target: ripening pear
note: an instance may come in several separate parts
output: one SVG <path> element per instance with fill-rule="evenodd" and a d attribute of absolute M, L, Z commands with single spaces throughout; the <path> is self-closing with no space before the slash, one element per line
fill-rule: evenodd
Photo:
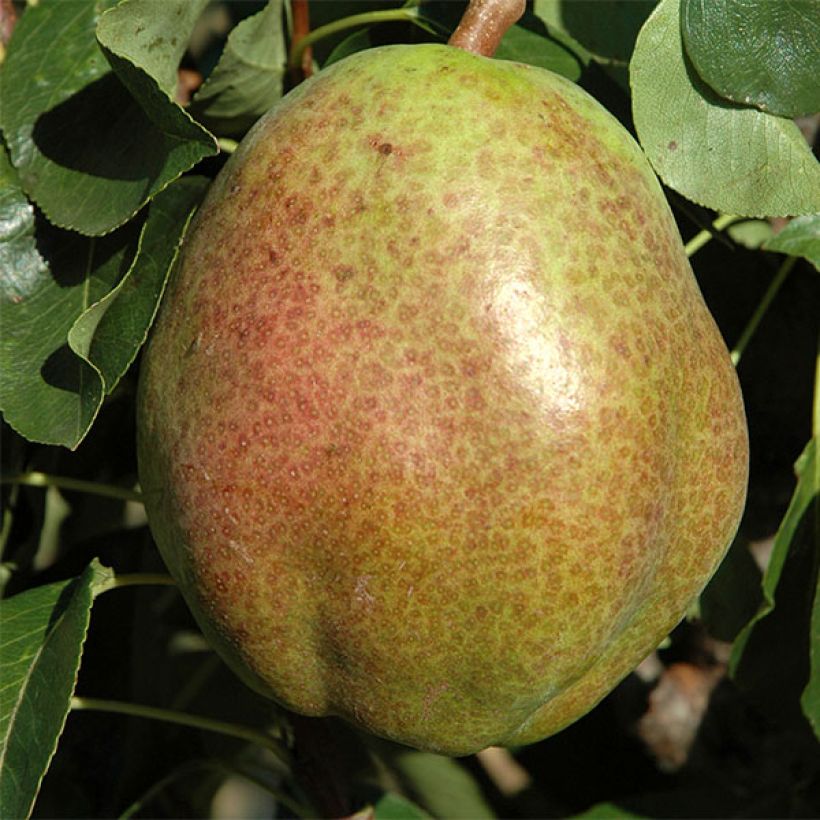
<path fill-rule="evenodd" d="M 207 637 L 247 684 L 300 714 L 339 716 L 369 732 L 419 748 L 460 756 L 489 746 L 528 743 L 556 732 L 592 708 L 673 629 L 715 570 L 739 524 L 747 481 L 747 431 L 738 383 L 723 341 L 702 299 L 663 193 L 641 150 L 621 125 L 582 89 L 551 72 L 439 45 L 381 47 L 348 57 L 300 86 L 258 122 L 219 174 L 189 231 L 142 365 L 138 420 L 141 481 L 156 542 Z"/>

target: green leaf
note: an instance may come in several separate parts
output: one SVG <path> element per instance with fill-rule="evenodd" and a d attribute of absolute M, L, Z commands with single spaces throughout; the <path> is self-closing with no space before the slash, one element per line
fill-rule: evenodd
<path fill-rule="evenodd" d="M 726 230 L 733 241 L 746 248 L 754 250 L 760 248 L 766 241 L 772 237 L 773 231 L 771 224 L 767 220 L 753 219 L 747 219 L 738 222 L 732 223 Z"/>
<path fill-rule="evenodd" d="M 95 561 L 78 578 L 32 589 L 0 602 L 3 627 L 0 647 L 0 817 L 28 817 L 64 726 L 75 684 L 94 593 L 114 575 Z"/>
<path fill-rule="evenodd" d="M 0 286 L 3 292 L 16 292 L 21 288 L 21 284 L 37 276 L 39 270 L 45 267 L 45 263 L 37 250 L 34 237 L 34 210 L 21 189 L 17 173 L 11 164 L 4 146 L 0 142 L 0 278 Z"/>
<path fill-rule="evenodd" d="M 784 639 L 773 631 L 778 626 L 774 618 L 784 606 L 802 608 L 799 598 L 804 592 L 808 581 L 810 596 L 815 597 L 817 567 L 816 562 L 818 545 L 814 531 L 817 522 L 808 521 L 810 514 L 820 492 L 820 473 L 817 462 L 817 440 L 812 438 L 797 463 L 797 486 L 775 537 L 771 556 L 763 578 L 763 602 L 755 615 L 741 631 L 734 643 L 729 664 L 730 675 L 750 679 L 753 685 L 771 683 L 774 667 L 781 673 L 783 664 L 773 665 L 773 649 L 783 647 Z M 791 613 L 782 629 L 788 631 L 790 640 L 801 641 L 799 618 Z M 790 561 L 794 568 L 788 576 L 785 570 Z M 783 586 L 785 580 L 791 581 L 788 592 Z M 797 663 L 801 658 L 792 658 Z"/>
<path fill-rule="evenodd" d="M 614 803 L 607 802 L 597 804 L 589 808 L 583 812 L 572 817 L 575 818 L 584 818 L 584 820 L 608 820 L 611 818 L 640 818 L 641 816 L 622 808 Z"/>
<path fill-rule="evenodd" d="M 495 816 L 485 799 L 477 783 L 469 773 L 457 760 L 430 753 L 411 750 L 381 741 L 368 741 L 389 768 L 395 772 L 408 796 L 435 817 L 445 820 L 452 818 L 468 818 L 478 820 Z"/>
<path fill-rule="evenodd" d="M 792 219 L 787 226 L 763 245 L 763 249 L 805 258 L 820 271 L 820 214 L 813 214 Z"/>
<path fill-rule="evenodd" d="M 176 91 L 178 66 L 187 46 L 191 32 L 208 0 L 124 0 L 100 17 L 97 27 L 97 39 L 104 48 L 124 61 L 124 65 L 115 66 L 124 82 L 146 108 L 156 96 L 150 89 L 151 85 L 143 82 L 146 76 L 153 80 L 153 86 L 164 92 L 167 99 L 172 100 Z"/>
<path fill-rule="evenodd" d="M 0 323 L 4 331 L 0 335 L 0 407 L 8 424 L 29 440 L 75 448 L 79 444 L 96 415 L 103 399 L 103 384 L 98 372 L 74 353 L 67 344 L 68 332 L 76 320 L 88 307 L 108 293 L 124 275 L 133 256 L 140 226 L 134 221 L 106 237 L 91 239 L 44 225 L 40 233 L 40 247 L 48 262 L 0 278 Z"/>
<path fill-rule="evenodd" d="M 816 736 L 820 739 L 820 575 L 818 575 L 814 591 L 809 631 L 809 657 L 810 669 L 809 678 L 801 697 L 801 704 L 803 712 L 811 725 Z M 815 538 L 820 543 L 820 510 L 817 514 Z M 817 484 L 820 485 L 820 476 L 817 476 Z"/>
<path fill-rule="evenodd" d="M 748 541 L 737 537 L 723 561 L 700 597 L 700 615 L 710 634 L 719 640 L 731 642 L 745 625 L 753 617 L 759 606 L 761 597 L 760 587 L 761 573 L 749 549 Z"/>
<path fill-rule="evenodd" d="M 535 0 L 534 12 L 553 29 L 563 32 L 583 47 L 592 57 L 616 60 L 626 62 L 630 58 L 640 28 L 656 4 L 656 0 L 569 0 Z"/>
<path fill-rule="evenodd" d="M 217 152 L 214 139 L 169 98 L 149 76 L 141 73 L 143 90 L 144 110 L 113 73 L 95 38 L 98 14 L 110 1 L 95 3 L 91 0 L 43 0 L 27 8 L 15 29 L 0 75 L 0 125 L 24 190 L 54 224 L 90 235 L 105 234 L 130 219 L 152 196 L 203 157 Z M 127 77 L 139 72 L 139 68 L 123 69 L 124 59 L 110 55 Z M 150 7 L 158 13 L 167 5 L 154 3 Z M 111 12 L 121 14 L 119 7 Z"/>
<path fill-rule="evenodd" d="M 718 211 L 745 216 L 776 216 L 801 215 L 820 211 L 820 167 L 794 122 L 722 100 L 699 79 L 684 55 L 680 29 L 679 0 L 662 0 L 641 31 L 630 66 L 634 122 L 643 147 L 656 171 L 669 186 L 694 201 Z"/>
<path fill-rule="evenodd" d="M 369 27 L 356 31 L 347 37 L 338 44 L 331 52 L 323 64 L 322 68 L 326 68 L 332 64 L 349 56 L 355 53 L 369 49 L 377 45 L 373 37 L 373 27 Z"/>
<path fill-rule="evenodd" d="M 514 25 L 505 34 L 494 56 L 499 59 L 521 62 L 550 70 L 575 81 L 580 77 L 582 67 L 579 61 L 568 49 L 557 42 L 519 25 Z"/>
<path fill-rule="evenodd" d="M 4 330 L 0 342 L 0 406 L 7 422 L 29 440 L 75 448 L 87 434 L 101 406 L 105 393 L 110 393 L 143 345 L 189 221 L 209 182 L 202 177 L 182 178 L 155 198 L 138 238 L 139 224 L 130 223 L 109 236 L 91 240 L 52 229 L 44 235 L 54 243 L 50 269 L 44 262 L 26 278 L 0 279 L 0 317 Z"/>
<path fill-rule="evenodd" d="M 270 0 L 265 8 L 256 14 L 241 21 L 231 32 L 217 66 L 195 95 L 189 110 L 193 116 L 220 135 L 239 137 L 282 96 L 284 75 L 287 59 L 287 51 L 282 23 L 283 11 L 283 0 Z"/>
<path fill-rule="evenodd" d="M 812 481 L 815 494 L 814 507 L 813 537 L 815 556 L 814 570 L 816 574 L 809 625 L 809 678 L 801 695 L 801 707 L 813 730 L 816 737 L 820 740 L 820 572 L 817 567 L 820 562 L 820 453 L 818 453 L 820 436 L 820 349 L 816 362 L 813 417 L 814 445 L 815 449 Z M 805 471 L 811 470 L 811 466 L 804 466 Z"/>
<path fill-rule="evenodd" d="M 102 377 L 105 393 L 110 393 L 132 362 L 145 340 L 154 318 L 170 272 L 191 219 L 210 181 L 203 177 L 185 177 L 175 182 L 153 200 L 140 237 L 138 252 L 131 267 L 119 284 L 81 314 L 68 332 L 68 343 L 72 350 L 92 365 Z"/>
<path fill-rule="evenodd" d="M 68 112 L 68 100 L 76 93 L 92 87 L 109 73 L 109 68 L 94 39 L 94 31 L 99 6 L 91 0 L 73 3 L 62 3 L 46 0 L 36 6 L 30 6 L 17 23 L 0 72 L 0 124 L 14 164 L 18 167 L 24 188 L 57 223 L 68 224 L 70 217 L 61 211 L 56 185 L 74 190 L 85 174 L 65 165 L 66 151 L 48 136 L 58 127 L 53 117 L 48 117 L 48 111 Z M 71 122 L 70 136 L 82 128 L 84 136 L 91 136 L 76 117 L 63 120 L 63 138 L 66 134 L 65 123 Z M 84 220 L 84 206 L 76 196 L 72 206 L 79 211 L 79 222 Z M 93 158 L 89 155 L 87 162 L 93 164 Z M 49 59 L 42 59 L 47 52 Z"/>
<path fill-rule="evenodd" d="M 682 34 L 687 53 L 701 78 L 723 97 L 738 103 L 753 105 L 764 111 L 786 117 L 795 117 L 820 111 L 820 17 L 816 0 L 792 0 L 776 2 L 769 0 L 682 0 Z"/>
<path fill-rule="evenodd" d="M 798 525 L 820 490 L 820 480 L 818 473 L 817 440 L 813 438 L 807 445 L 796 464 L 798 480 L 792 499 L 776 534 L 770 559 L 763 580 L 763 603 L 751 622 L 747 624 L 734 646 L 730 668 L 735 669 L 742 654 L 744 644 L 756 623 L 768 615 L 775 608 L 775 591 L 782 572 L 787 552 Z"/>
<path fill-rule="evenodd" d="M 412 802 L 401 796 L 394 793 L 385 793 L 374 806 L 374 820 L 426 820 L 430 816 Z"/>

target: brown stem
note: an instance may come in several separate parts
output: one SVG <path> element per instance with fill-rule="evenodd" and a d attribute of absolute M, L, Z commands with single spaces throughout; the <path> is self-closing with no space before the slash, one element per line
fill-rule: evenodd
<path fill-rule="evenodd" d="M 293 0 L 292 4 L 293 22 L 293 28 L 292 41 L 294 45 L 306 36 L 310 32 L 309 9 L 308 0 Z M 293 76 L 293 82 L 297 83 L 302 79 L 306 79 L 312 75 L 312 49 L 309 45 L 302 53 L 301 58 L 301 62 L 298 71 L 302 72 L 300 77 Z M 296 68 L 293 73 L 297 73 Z"/>
<path fill-rule="evenodd" d="M 17 21 L 17 12 L 13 4 L 12 0 L 0 0 L 0 46 L 7 46 Z"/>
<path fill-rule="evenodd" d="M 525 0 L 471 0 L 458 26 L 449 39 L 450 45 L 484 56 L 492 57 L 506 32 L 522 15 L 525 9 Z"/>

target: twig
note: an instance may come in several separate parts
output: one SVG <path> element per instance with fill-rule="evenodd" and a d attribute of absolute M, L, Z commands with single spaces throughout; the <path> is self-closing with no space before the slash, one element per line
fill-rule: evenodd
<path fill-rule="evenodd" d="M 267 733 L 243 725 L 178 711 L 122 701 L 82 697 L 71 697 L 70 708 L 74 711 L 94 710 L 146 718 L 208 731 L 243 740 L 269 749 L 283 765 L 289 770 L 291 766 L 290 756 L 285 748 Z"/>
<path fill-rule="evenodd" d="M 292 0 L 293 26 L 292 39 L 294 47 L 310 33 L 309 9 L 308 0 Z M 312 74 L 313 63 L 312 58 L 312 47 L 308 45 L 301 50 L 301 60 L 298 66 L 291 66 L 292 79 L 295 85 L 301 80 L 309 78 Z"/>
<path fill-rule="evenodd" d="M 721 215 L 714 220 L 710 228 L 704 229 L 694 236 L 685 246 L 686 255 L 691 258 L 696 252 L 714 238 L 716 234 L 723 230 L 739 218 L 732 215 Z"/>
<path fill-rule="evenodd" d="M 766 312 L 797 260 L 797 257 L 787 257 L 774 277 L 754 312 L 749 320 L 731 354 L 731 360 L 736 367 L 751 339 Z"/>
<path fill-rule="evenodd" d="M 456 29 L 449 40 L 449 45 L 487 57 L 492 57 L 506 32 L 523 15 L 525 8 L 525 0 L 470 0 L 469 5 Z"/>
<path fill-rule="evenodd" d="M 57 476 L 37 471 L 30 471 L 16 475 L 0 477 L 0 484 L 13 484 L 37 487 L 48 487 L 52 486 L 63 489 L 73 490 L 115 499 L 143 503 L 142 495 L 138 491 L 107 484 L 61 476 Z"/>
<path fill-rule="evenodd" d="M 339 19 L 313 30 L 307 35 L 292 43 L 288 61 L 288 67 L 291 71 L 301 65 L 303 54 L 312 44 L 326 37 L 334 35 L 347 29 L 379 23 L 395 21 L 403 21 L 419 23 L 420 17 L 418 9 L 409 7 L 395 8 L 366 12 Z"/>

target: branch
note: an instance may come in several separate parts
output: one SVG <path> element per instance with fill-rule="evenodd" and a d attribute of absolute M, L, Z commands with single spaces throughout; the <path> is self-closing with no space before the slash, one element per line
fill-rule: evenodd
<path fill-rule="evenodd" d="M 470 0 L 469 5 L 456 29 L 450 38 L 449 45 L 487 57 L 492 57 L 506 32 L 522 15 L 525 9 L 525 0 Z"/>

